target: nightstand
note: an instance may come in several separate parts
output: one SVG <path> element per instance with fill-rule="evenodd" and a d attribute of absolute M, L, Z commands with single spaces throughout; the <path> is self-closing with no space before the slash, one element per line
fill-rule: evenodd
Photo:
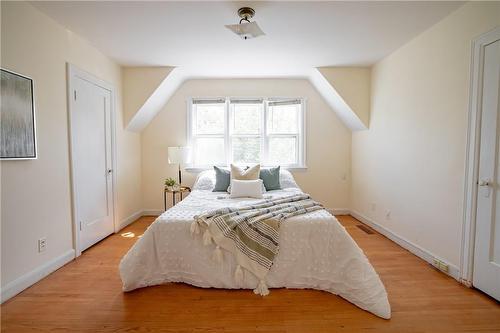
<path fill-rule="evenodd" d="M 191 191 L 190 187 L 184 186 L 182 186 L 177 189 L 173 190 L 166 187 L 164 189 L 164 209 L 166 212 L 167 208 L 167 193 L 171 193 L 172 195 L 172 206 L 175 206 L 176 202 L 176 197 L 179 193 L 180 197 L 180 202 L 183 198 L 183 194 L 186 193 L 190 193 Z"/>

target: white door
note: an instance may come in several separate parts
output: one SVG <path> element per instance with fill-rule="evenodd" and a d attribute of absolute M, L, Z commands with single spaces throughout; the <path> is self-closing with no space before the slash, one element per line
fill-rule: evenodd
<path fill-rule="evenodd" d="M 499 102 L 500 80 L 500 39 L 485 46 L 484 51 L 484 60 L 482 86 L 481 109 L 481 128 L 479 174 L 477 201 L 476 228 L 474 258 L 473 285 L 496 299 L 500 301 L 500 171 L 499 167 L 500 163 L 500 114 Z"/>
<path fill-rule="evenodd" d="M 113 205 L 112 156 L 111 91 L 74 73 L 70 78 L 73 91 L 71 109 L 72 149 L 72 159 L 74 190 L 75 216 L 77 220 L 78 252 L 82 251 L 114 232 L 113 211 Z"/>

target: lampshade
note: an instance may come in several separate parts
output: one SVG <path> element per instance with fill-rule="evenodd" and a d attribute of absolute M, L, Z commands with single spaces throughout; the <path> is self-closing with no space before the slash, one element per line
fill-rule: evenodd
<path fill-rule="evenodd" d="M 183 164 L 190 163 L 191 161 L 191 147 L 168 147 L 168 163 L 171 164 Z"/>

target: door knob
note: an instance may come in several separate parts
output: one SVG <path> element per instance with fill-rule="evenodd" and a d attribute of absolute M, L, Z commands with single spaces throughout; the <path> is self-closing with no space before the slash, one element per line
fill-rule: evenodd
<path fill-rule="evenodd" d="M 480 181 L 479 179 L 478 185 L 481 186 L 489 186 L 490 184 L 490 180 L 488 179 L 481 179 Z"/>

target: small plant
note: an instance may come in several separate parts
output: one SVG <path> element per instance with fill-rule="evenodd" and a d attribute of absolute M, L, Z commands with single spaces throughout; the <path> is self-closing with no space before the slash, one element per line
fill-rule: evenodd
<path fill-rule="evenodd" d="M 166 178 L 165 181 L 165 186 L 172 187 L 174 187 L 176 185 L 176 181 L 172 178 L 168 177 L 170 178 Z"/>

